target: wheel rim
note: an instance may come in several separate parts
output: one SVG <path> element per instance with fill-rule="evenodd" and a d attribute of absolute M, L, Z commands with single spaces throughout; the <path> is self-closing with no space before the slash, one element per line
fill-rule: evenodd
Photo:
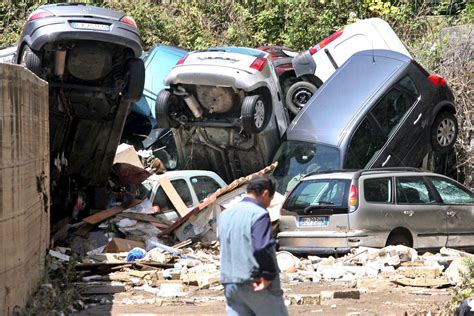
<path fill-rule="evenodd" d="M 301 89 L 296 90 L 293 96 L 292 100 L 295 105 L 300 108 L 301 108 L 306 104 L 313 94 L 314 93 L 310 90 L 305 88 L 301 88 Z"/>
<path fill-rule="evenodd" d="M 26 66 L 26 59 L 27 53 L 28 55 L 27 49 L 23 49 L 22 53 L 21 54 L 20 64 L 23 66 Z"/>
<path fill-rule="evenodd" d="M 263 124 L 265 115 L 265 111 L 264 104 L 262 100 L 259 100 L 256 102 L 254 116 L 254 121 L 255 125 L 257 128 L 261 128 Z"/>
<path fill-rule="evenodd" d="M 437 131 L 437 135 L 436 135 L 438 143 L 440 146 L 445 147 L 449 145 L 453 142 L 455 138 L 456 130 L 455 123 L 451 120 L 452 119 L 446 118 L 442 120 L 438 126 Z"/>

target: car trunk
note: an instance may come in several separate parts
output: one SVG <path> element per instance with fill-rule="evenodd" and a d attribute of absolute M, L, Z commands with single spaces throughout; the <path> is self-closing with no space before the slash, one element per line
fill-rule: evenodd
<path fill-rule="evenodd" d="M 350 184 L 350 180 L 344 179 L 326 179 L 322 180 L 306 180 L 301 182 L 290 194 L 282 208 L 280 222 L 280 233 L 278 236 L 280 249 L 290 250 L 294 252 L 307 253 L 316 252 L 320 253 L 325 252 L 341 252 L 347 250 L 347 232 L 349 224 L 348 219 L 348 195 Z"/>

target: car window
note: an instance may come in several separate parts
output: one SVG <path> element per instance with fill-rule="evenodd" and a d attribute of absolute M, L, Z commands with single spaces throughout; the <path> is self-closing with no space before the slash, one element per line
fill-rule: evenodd
<path fill-rule="evenodd" d="M 416 89 L 408 76 L 406 76 L 374 106 L 370 113 L 372 114 L 380 126 L 386 138 L 387 138 L 394 132 L 396 127 L 415 102 L 416 98 L 404 89 L 399 89 L 398 86 L 407 86 L 407 89 Z"/>
<path fill-rule="evenodd" d="M 296 212 L 302 211 L 309 206 L 321 207 L 342 208 L 347 209 L 347 202 L 350 180 L 342 179 L 324 179 L 322 180 L 307 180 L 302 182 L 293 190 L 283 206 L 284 210 Z"/>
<path fill-rule="evenodd" d="M 193 207 L 193 202 L 191 194 L 187 184 L 185 180 L 181 179 L 173 180 L 171 182 L 174 187 L 181 198 L 187 207 Z M 170 200 L 165 193 L 161 186 L 158 189 L 152 204 L 159 206 L 161 211 L 174 210 L 174 207 Z"/>
<path fill-rule="evenodd" d="M 376 178 L 374 179 L 368 179 L 364 180 L 364 192 L 366 202 L 381 203 L 392 203 L 393 199 L 392 198 L 392 178 Z"/>
<path fill-rule="evenodd" d="M 423 178 L 424 177 L 398 177 L 396 187 L 396 196 L 398 204 L 424 204 L 431 203 L 435 202 L 435 199 L 429 190 Z"/>
<path fill-rule="evenodd" d="M 195 177 L 191 177 L 191 179 L 190 180 L 199 202 L 201 202 L 211 194 L 213 193 L 220 188 L 220 186 L 215 180 L 210 177 L 206 176 L 197 176 Z"/>
<path fill-rule="evenodd" d="M 346 168 L 351 169 L 359 169 L 364 168 L 374 155 L 378 151 L 383 147 L 385 140 L 381 136 L 380 131 L 371 124 L 369 117 L 366 117 L 353 135 L 348 150 L 346 161 Z"/>
<path fill-rule="evenodd" d="M 287 140 L 281 144 L 275 156 L 275 161 L 279 162 L 273 173 L 273 175 L 277 181 L 277 192 L 284 194 L 292 190 L 302 177 L 307 174 L 314 171 L 332 170 L 340 168 L 340 161 L 339 152 L 336 148 L 329 146 L 301 141 Z"/>
<path fill-rule="evenodd" d="M 455 204 L 474 203 L 474 194 L 461 186 L 449 180 L 442 178 L 433 177 L 429 177 L 429 178 L 439 194 L 444 203 L 451 204 Z"/>

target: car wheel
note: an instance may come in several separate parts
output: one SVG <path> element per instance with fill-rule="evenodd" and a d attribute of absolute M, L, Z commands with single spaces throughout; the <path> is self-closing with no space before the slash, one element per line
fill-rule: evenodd
<path fill-rule="evenodd" d="M 271 108 L 271 104 L 267 104 L 264 100 L 261 95 L 252 95 L 245 97 L 242 104 L 241 111 L 242 126 L 244 131 L 248 133 L 259 133 L 265 128 L 269 121 L 272 114 Z"/>
<path fill-rule="evenodd" d="M 386 245 L 387 246 L 393 245 L 394 246 L 399 245 L 403 245 L 408 247 L 412 247 L 412 242 L 410 238 L 406 235 L 401 233 L 394 233 L 396 234 L 391 234 L 388 238 Z"/>
<path fill-rule="evenodd" d="M 439 152 L 447 152 L 454 146 L 458 132 L 458 126 L 456 117 L 452 113 L 448 112 L 440 112 L 434 121 L 432 128 L 431 138 L 432 146 L 433 150 Z"/>
<path fill-rule="evenodd" d="M 318 89 L 315 85 L 309 82 L 305 81 L 298 81 L 291 86 L 288 90 L 285 97 L 286 105 L 291 112 L 296 115 Z"/>
<path fill-rule="evenodd" d="M 172 95 L 169 90 L 163 89 L 159 93 L 156 99 L 155 106 L 155 114 L 158 127 L 163 128 L 171 128 L 176 126 L 174 122 L 169 116 L 169 105 Z"/>
<path fill-rule="evenodd" d="M 35 75 L 40 76 L 42 71 L 41 70 L 41 59 L 38 53 L 33 51 L 28 45 L 25 45 L 22 51 L 21 56 L 20 64 L 24 66 L 35 74 Z"/>
<path fill-rule="evenodd" d="M 143 93 L 144 86 L 145 80 L 145 69 L 144 65 L 143 60 L 137 58 L 133 58 L 126 61 L 126 70 L 128 74 L 128 83 L 125 90 L 124 95 L 124 99 L 131 101 L 136 101 L 140 99 Z"/>

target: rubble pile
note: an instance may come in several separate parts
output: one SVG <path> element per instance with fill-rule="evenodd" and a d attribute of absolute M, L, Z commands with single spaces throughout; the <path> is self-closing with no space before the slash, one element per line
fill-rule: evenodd
<path fill-rule="evenodd" d="M 394 285 L 436 288 L 459 284 L 463 271 L 467 268 L 463 265 L 463 258 L 474 258 L 474 255 L 453 249 L 443 248 L 436 255 L 428 252 L 421 255 L 414 249 L 401 245 L 389 246 L 381 249 L 362 247 L 353 249 L 350 254 L 337 259 L 333 257 L 323 258 L 315 256 L 309 256 L 303 259 L 297 258 L 286 252 L 277 253 L 277 258 L 282 274 L 282 280 L 289 282 L 315 282 L 326 281 L 349 282 L 353 287 L 362 288 L 379 288 Z"/>

